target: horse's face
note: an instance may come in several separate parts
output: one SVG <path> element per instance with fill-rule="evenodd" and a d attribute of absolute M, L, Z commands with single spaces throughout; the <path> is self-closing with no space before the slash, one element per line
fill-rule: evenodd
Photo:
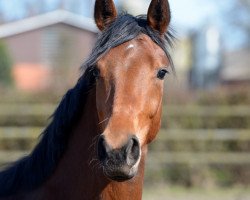
<path fill-rule="evenodd" d="M 160 126 L 161 112 L 161 107 L 163 92 L 163 81 L 168 69 L 168 60 L 163 50 L 158 46 L 147 36 L 142 34 L 137 38 L 121 45 L 113 49 L 97 63 L 96 70 L 98 74 L 96 89 L 96 96 L 97 108 L 101 125 L 104 131 L 103 135 L 106 141 L 113 149 L 117 149 L 127 143 L 128 139 L 136 138 L 142 147 L 143 146 L 153 140 Z"/>
<path fill-rule="evenodd" d="M 113 180 L 119 181 L 123 181 L 134 177 L 137 172 L 141 158 L 142 148 L 154 139 L 160 127 L 161 117 L 161 111 L 163 91 L 163 80 L 168 70 L 169 63 L 166 55 L 164 51 L 150 39 L 147 35 L 141 34 L 137 38 L 123 44 L 112 49 L 103 57 L 99 60 L 94 71 L 97 80 L 96 85 L 96 103 L 99 119 L 103 132 L 100 137 L 98 143 L 98 156 L 103 166 L 104 172 L 107 177 Z"/>

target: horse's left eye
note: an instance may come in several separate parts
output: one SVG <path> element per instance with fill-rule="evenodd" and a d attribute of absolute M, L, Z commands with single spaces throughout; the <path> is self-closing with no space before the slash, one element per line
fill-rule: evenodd
<path fill-rule="evenodd" d="M 161 69 L 158 71 L 157 78 L 160 78 L 158 79 L 163 80 L 165 78 L 166 74 L 170 73 L 165 69 Z"/>
<path fill-rule="evenodd" d="M 92 72 L 92 73 L 95 78 L 99 78 L 100 74 L 100 70 L 98 68 L 94 68 Z"/>

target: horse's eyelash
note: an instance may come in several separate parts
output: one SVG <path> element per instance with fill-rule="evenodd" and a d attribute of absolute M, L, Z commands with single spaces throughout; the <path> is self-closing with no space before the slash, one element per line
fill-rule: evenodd
<path fill-rule="evenodd" d="M 168 74 L 171 74 L 169 70 L 165 68 L 160 69 L 163 70 Z"/>

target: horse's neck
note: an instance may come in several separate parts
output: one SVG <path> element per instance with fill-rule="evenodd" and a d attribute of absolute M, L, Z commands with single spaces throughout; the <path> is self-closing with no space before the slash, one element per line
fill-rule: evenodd
<path fill-rule="evenodd" d="M 95 103 L 95 91 L 90 92 L 81 118 L 78 124 L 74 129 L 72 133 L 68 144 L 68 148 L 63 156 L 56 169 L 55 172 L 42 188 L 37 192 L 45 197 L 40 199 L 50 200 L 65 199 L 80 200 L 101 199 L 105 200 L 124 199 L 122 200 L 130 199 L 134 200 L 141 199 L 141 196 L 143 180 L 144 159 L 142 160 L 139 174 L 133 180 L 122 183 L 113 182 L 104 177 L 102 170 L 97 160 L 95 160 L 96 156 L 96 142 L 100 133 L 98 129 L 98 120 Z"/>

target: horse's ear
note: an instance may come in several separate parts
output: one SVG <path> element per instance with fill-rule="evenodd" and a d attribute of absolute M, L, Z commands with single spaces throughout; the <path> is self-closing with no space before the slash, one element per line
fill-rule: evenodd
<path fill-rule="evenodd" d="M 170 6 L 169 5 L 168 0 L 152 0 L 148 10 L 147 18 L 148 24 L 150 27 L 157 31 L 161 34 L 163 34 L 166 32 L 169 25 L 170 24 L 171 16 Z"/>
<path fill-rule="evenodd" d="M 97 27 L 102 31 L 112 22 L 114 21 L 117 16 L 117 12 L 113 0 L 96 0 L 95 5 L 95 9 L 94 16 Z"/>

